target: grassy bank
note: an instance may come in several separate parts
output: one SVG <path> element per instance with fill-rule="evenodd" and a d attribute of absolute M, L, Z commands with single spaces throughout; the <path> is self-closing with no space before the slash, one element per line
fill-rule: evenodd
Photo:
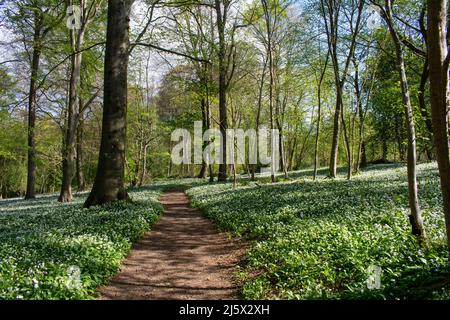
<path fill-rule="evenodd" d="M 95 289 L 118 271 L 120 263 L 129 251 L 133 242 L 143 235 L 154 224 L 162 210 L 158 200 L 160 189 L 156 187 L 132 191 L 130 195 L 134 202 L 119 202 L 103 207 L 81 208 L 87 194 L 77 195 L 71 204 L 58 204 L 56 195 L 43 195 L 32 201 L 17 199 L 0 201 L 0 299 L 87 299 L 95 297 Z M 77 270 L 81 271 L 78 282 Z"/>
<path fill-rule="evenodd" d="M 322 177 L 315 182 L 306 177 L 311 176 L 311 172 L 305 171 L 295 173 L 295 180 L 271 184 L 257 184 L 247 181 L 234 190 L 231 184 L 204 185 L 187 190 L 194 205 L 202 209 L 206 216 L 218 223 L 222 228 L 250 238 L 253 242 L 246 266 L 239 275 L 243 283 L 242 292 L 244 297 L 249 299 L 272 298 L 295 299 L 337 298 L 380 299 L 448 298 L 450 294 L 449 285 L 450 267 L 447 261 L 444 220 L 440 200 L 439 182 L 436 165 L 428 162 L 419 166 L 419 182 L 420 196 L 428 237 L 428 246 L 420 249 L 410 234 L 406 171 L 405 167 L 382 165 L 374 166 L 349 181 L 342 179 L 330 180 Z M 371 266 L 381 266 L 381 289 L 369 289 L 367 285 Z"/>

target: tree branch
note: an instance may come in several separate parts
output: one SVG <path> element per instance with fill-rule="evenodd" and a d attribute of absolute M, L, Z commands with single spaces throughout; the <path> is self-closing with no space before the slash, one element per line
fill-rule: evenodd
<path fill-rule="evenodd" d="M 131 44 L 134 46 L 142 46 L 147 47 L 160 51 L 176 55 L 184 57 L 195 61 L 202 62 L 210 64 L 212 63 L 208 60 L 207 60 L 189 55 L 184 53 L 179 52 L 169 49 L 160 47 L 152 44 L 139 42 L 138 42 Z"/>

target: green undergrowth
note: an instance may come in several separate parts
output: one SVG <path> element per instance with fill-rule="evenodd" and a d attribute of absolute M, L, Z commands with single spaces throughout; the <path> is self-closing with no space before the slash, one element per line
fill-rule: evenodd
<path fill-rule="evenodd" d="M 238 274 L 243 283 L 242 294 L 248 299 L 448 299 L 450 295 L 450 266 L 447 260 L 444 221 L 440 197 L 438 173 L 435 163 L 419 164 L 419 190 L 428 239 L 426 247 L 419 247 L 410 233 L 406 168 L 398 165 L 379 165 L 370 167 L 350 181 L 340 178 L 332 180 L 322 176 L 316 181 L 310 180 L 311 171 L 297 172 L 290 176 L 292 180 L 273 184 L 267 183 L 242 181 L 235 190 L 231 183 L 198 186 L 187 190 L 194 206 L 199 208 L 222 228 L 253 240 L 245 266 Z M 380 286 L 369 279 L 376 279 L 376 275 L 371 269 L 381 267 Z"/>
<path fill-rule="evenodd" d="M 158 186 L 131 191 L 132 202 L 118 202 L 104 206 L 98 206 L 83 210 L 82 205 L 87 194 L 77 195 L 72 203 L 58 203 L 56 195 L 40 195 L 36 200 L 26 201 L 21 199 L 5 200 L 0 201 L 0 299 L 88 299 L 96 297 L 96 288 L 117 272 L 121 262 L 130 250 L 132 243 L 141 237 L 157 220 L 162 210 L 158 200 L 161 190 Z"/>

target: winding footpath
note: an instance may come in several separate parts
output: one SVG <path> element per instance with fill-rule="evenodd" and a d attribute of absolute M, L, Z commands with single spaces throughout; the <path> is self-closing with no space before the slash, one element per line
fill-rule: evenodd
<path fill-rule="evenodd" d="M 151 231 L 147 232 L 143 238 L 134 245 L 128 257 L 124 260 L 120 272 L 110 280 L 108 284 L 99 288 L 100 299 L 238 299 L 237 287 L 233 281 L 233 274 L 236 266 L 242 258 L 245 251 L 245 243 L 231 237 L 226 233 L 220 232 L 215 225 L 201 215 L 199 210 L 189 207 L 189 200 L 183 192 L 169 192 L 162 195 L 161 202 L 164 208 L 164 213 Z"/>

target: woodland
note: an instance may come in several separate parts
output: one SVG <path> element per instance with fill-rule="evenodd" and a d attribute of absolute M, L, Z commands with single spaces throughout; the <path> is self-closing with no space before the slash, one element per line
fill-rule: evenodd
<path fill-rule="evenodd" d="M 167 207 L 159 201 L 162 194 L 181 189 L 205 220 L 249 244 L 243 260 L 232 275 L 241 299 L 448 299 L 450 295 L 450 202 L 449 113 L 450 13 L 447 0 L 4 0 L 0 2 L 0 299 L 90 299 L 98 297 L 98 288 L 115 276 L 135 243 L 167 215 Z M 226 129 L 257 130 L 267 128 L 277 131 L 279 167 L 250 163 L 248 156 L 243 163 L 173 163 L 173 131 L 182 128 L 194 133 L 194 122 L 201 122 L 202 130 L 215 129 L 223 135 L 219 149 L 224 154 L 250 150 L 237 150 L 235 141 L 227 142 Z M 76 286 L 66 284 L 72 279 L 66 268 L 79 266 Z"/>

